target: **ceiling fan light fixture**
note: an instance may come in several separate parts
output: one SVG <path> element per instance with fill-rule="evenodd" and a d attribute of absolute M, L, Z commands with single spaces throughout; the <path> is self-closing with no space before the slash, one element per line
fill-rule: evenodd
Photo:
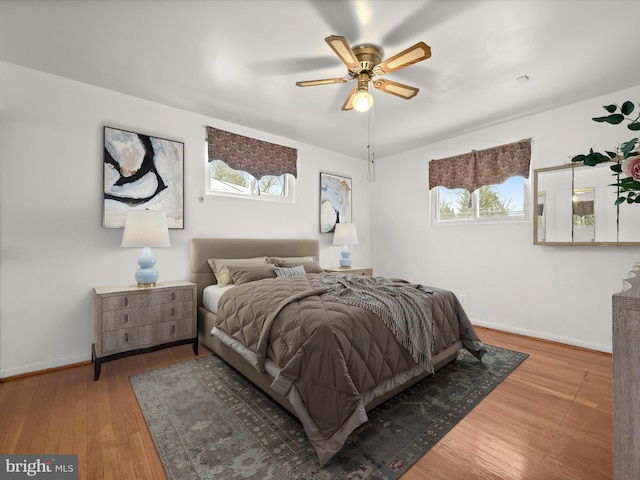
<path fill-rule="evenodd" d="M 358 76 L 358 83 L 357 92 L 353 96 L 352 101 L 352 105 L 355 110 L 359 112 L 366 112 L 372 107 L 373 103 L 373 98 L 369 91 L 370 76 L 366 73 L 360 73 Z"/>
<path fill-rule="evenodd" d="M 366 112 L 372 107 L 373 103 L 373 98 L 371 94 L 366 90 L 361 90 L 355 94 L 352 100 L 353 107 L 356 111 L 361 112 Z"/>

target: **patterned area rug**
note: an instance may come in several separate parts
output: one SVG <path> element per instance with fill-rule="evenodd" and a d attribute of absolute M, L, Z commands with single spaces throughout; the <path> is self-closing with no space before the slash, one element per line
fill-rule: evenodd
<path fill-rule="evenodd" d="M 350 436 L 346 445 L 324 468 L 319 468 L 316 456 L 300 424 L 218 357 L 210 356 L 133 376 L 131 382 L 169 480 L 232 479 L 278 480 L 289 479 L 368 479 L 389 480 L 398 478 L 436 443 L 526 358 L 525 354 L 487 345 L 488 351 L 481 362 L 463 350 L 457 360 L 369 413 L 369 420 Z"/>

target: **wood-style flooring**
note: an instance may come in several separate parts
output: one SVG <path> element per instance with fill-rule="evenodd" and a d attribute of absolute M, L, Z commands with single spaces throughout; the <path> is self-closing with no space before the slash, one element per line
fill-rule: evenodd
<path fill-rule="evenodd" d="M 608 355 L 477 327 L 481 339 L 487 343 L 528 353 L 530 357 L 520 366 L 403 476 L 402 480 L 428 480 L 499 479 L 539 480 L 544 479 L 588 480 L 612 479 L 612 358 Z M 79 454 L 79 479 L 142 479 L 157 480 L 166 478 L 160 461 L 129 382 L 130 375 L 193 359 L 194 355 L 190 344 L 131 357 L 103 364 L 101 378 L 93 382 L 93 366 L 89 364 L 11 380 L 0 383 L 0 453 L 58 454 L 71 453 Z M 210 353 L 201 345 L 200 356 Z"/>

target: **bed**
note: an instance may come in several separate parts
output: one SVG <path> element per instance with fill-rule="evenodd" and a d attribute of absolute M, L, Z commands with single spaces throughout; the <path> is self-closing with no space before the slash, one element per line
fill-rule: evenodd
<path fill-rule="evenodd" d="M 454 360 L 463 347 L 480 359 L 485 350 L 453 292 L 430 287 L 416 286 L 402 280 L 322 272 L 317 261 L 319 257 L 319 241 L 310 239 L 219 239 L 201 238 L 191 240 L 190 257 L 190 279 L 197 285 L 198 335 L 201 342 L 241 373 L 301 422 L 322 466 L 338 452 L 355 429 L 367 420 L 367 412 Z M 405 318 L 421 317 L 408 327 Z"/>

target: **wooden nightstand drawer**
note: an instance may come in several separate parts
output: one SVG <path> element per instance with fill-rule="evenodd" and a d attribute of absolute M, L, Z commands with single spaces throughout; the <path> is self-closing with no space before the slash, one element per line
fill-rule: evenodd
<path fill-rule="evenodd" d="M 138 325 L 144 324 L 147 320 L 149 316 L 149 307 L 137 307 L 135 308 L 131 308 L 112 310 L 103 312 L 102 319 L 102 331 L 105 332 L 111 331 L 119 329 L 128 328 Z"/>
<path fill-rule="evenodd" d="M 370 267 L 357 267 L 347 268 L 333 267 L 331 268 L 325 268 L 324 271 L 329 273 L 352 274 L 356 275 L 373 276 L 373 269 Z"/>
<path fill-rule="evenodd" d="M 149 305 L 153 305 L 167 303 L 175 302 L 192 301 L 192 289 L 170 289 L 165 291 L 151 293 L 149 296 Z"/>
<path fill-rule="evenodd" d="M 151 324 L 156 324 L 172 320 L 176 320 L 186 318 L 191 318 L 193 315 L 193 302 L 189 301 L 190 302 L 181 302 L 153 305 L 149 307 L 149 317 L 146 323 Z"/>
<path fill-rule="evenodd" d="M 130 308 L 149 305 L 149 297 L 146 295 L 141 295 L 133 293 L 128 295 L 121 295 L 105 296 L 102 300 L 103 305 L 101 310 L 106 311 L 119 309 Z"/>
<path fill-rule="evenodd" d="M 130 348 L 131 345 L 136 345 L 135 337 L 133 332 L 133 328 L 125 328 L 106 332 L 102 335 L 102 353 L 108 354 L 119 351 L 126 348 Z"/>
<path fill-rule="evenodd" d="M 193 329 L 193 323 L 189 317 L 185 319 L 177 320 L 173 322 L 166 322 L 159 325 L 156 331 L 159 336 L 157 340 L 168 341 L 172 341 L 184 338 L 189 338 L 194 336 L 197 334 Z"/>
<path fill-rule="evenodd" d="M 176 281 L 158 283 L 155 287 L 139 287 L 135 285 L 104 287 L 95 287 L 95 341 L 92 347 L 92 359 L 94 363 L 94 380 L 99 379 L 101 363 L 125 356 L 149 351 L 160 348 L 186 343 L 193 343 L 194 354 L 198 351 L 196 304 L 196 285 L 190 282 Z"/>

